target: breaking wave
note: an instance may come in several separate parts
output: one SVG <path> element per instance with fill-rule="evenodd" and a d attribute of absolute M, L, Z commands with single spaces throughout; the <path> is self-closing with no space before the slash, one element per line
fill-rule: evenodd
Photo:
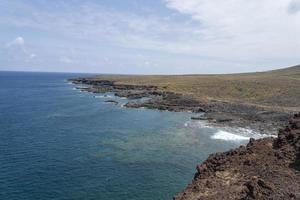
<path fill-rule="evenodd" d="M 211 139 L 221 140 L 230 141 L 235 141 L 248 140 L 251 138 L 249 137 L 238 135 L 224 131 L 221 130 L 215 133 L 215 134 L 211 136 Z"/>
<path fill-rule="evenodd" d="M 195 122 L 189 121 L 184 124 L 185 127 L 196 128 L 207 128 L 213 130 L 214 132 L 210 137 L 210 138 L 215 140 L 234 141 L 243 141 L 248 140 L 251 138 L 258 139 L 268 137 L 278 137 L 275 135 L 267 134 L 263 134 L 261 133 L 248 128 L 243 128 L 223 127 L 215 127 L 212 125 L 206 122 Z"/>

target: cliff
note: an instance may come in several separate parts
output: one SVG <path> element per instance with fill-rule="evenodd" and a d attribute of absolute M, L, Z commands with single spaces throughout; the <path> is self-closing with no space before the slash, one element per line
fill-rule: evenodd
<path fill-rule="evenodd" d="M 300 114 L 296 114 L 284 129 L 279 129 L 278 138 L 268 138 L 257 140 L 251 139 L 247 146 L 242 146 L 236 149 L 224 153 L 220 153 L 209 156 L 207 160 L 197 167 L 197 172 L 193 180 L 183 192 L 174 197 L 174 200 L 191 200 L 232 199 L 300 199 Z"/>

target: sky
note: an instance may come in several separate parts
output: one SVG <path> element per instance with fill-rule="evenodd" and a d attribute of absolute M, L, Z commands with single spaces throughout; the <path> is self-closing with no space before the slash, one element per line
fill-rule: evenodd
<path fill-rule="evenodd" d="M 270 70 L 300 64 L 300 0 L 170 0 L 35 0 L 0 0 L 0 70 L 11 71 L 39 71 L 129 74 L 168 74 L 231 73 Z"/>

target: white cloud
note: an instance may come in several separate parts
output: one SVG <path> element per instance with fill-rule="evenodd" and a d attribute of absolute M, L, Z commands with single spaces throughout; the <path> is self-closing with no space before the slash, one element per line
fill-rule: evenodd
<path fill-rule="evenodd" d="M 18 37 L 14 40 L 12 44 L 20 45 L 24 45 L 25 43 L 24 39 L 22 38 L 24 37 L 19 37 L 21 36 Z"/>
<path fill-rule="evenodd" d="M 23 46 L 25 43 L 25 41 L 23 37 L 19 36 L 17 37 L 13 40 L 7 43 L 6 46 L 6 47 L 17 46 Z"/>
<path fill-rule="evenodd" d="M 73 62 L 73 60 L 66 56 L 61 56 L 60 58 L 60 62 L 67 64 L 69 64 Z"/>
<path fill-rule="evenodd" d="M 81 39 L 101 43 L 104 45 L 115 45 L 127 48 L 136 48 L 152 50 L 174 51 L 174 48 L 169 48 L 167 43 L 172 44 L 176 39 L 183 41 L 193 33 L 193 27 L 187 24 L 180 24 L 168 17 L 164 17 L 152 15 L 140 15 L 128 12 L 121 12 L 98 5 L 97 4 L 85 3 L 78 5 L 66 6 L 62 3 L 58 5 L 62 10 L 53 13 L 46 10 L 42 10 L 33 6 L 27 5 L 21 5 L 22 9 L 26 16 L 25 18 L 21 18 L 18 16 L 0 16 L 0 24 L 9 24 L 21 28 L 25 27 L 50 32 L 54 34 L 71 38 Z"/>
<path fill-rule="evenodd" d="M 282 66 L 283 63 L 287 65 L 300 61 L 300 5 L 300 0 L 175 0 L 163 0 L 166 6 L 158 11 L 149 8 L 153 12 L 130 12 L 130 10 L 117 7 L 113 8 L 105 7 L 105 3 L 98 3 L 94 1 L 86 1 L 77 4 L 73 4 L 67 1 L 49 2 L 46 9 L 34 3 L 7 1 L 5 9 L 0 10 L 0 26 L 7 27 L 13 27 L 17 30 L 28 30 L 39 33 L 47 33 L 39 36 L 44 39 L 27 41 L 21 36 L 14 39 L 10 44 L 24 50 L 28 59 L 36 60 L 47 57 L 48 63 L 56 62 L 60 66 L 67 66 L 67 64 L 86 66 L 116 66 L 118 62 L 131 66 L 160 66 L 168 71 L 174 71 L 170 67 L 175 65 L 188 68 L 196 71 L 197 66 L 204 68 L 204 72 L 209 71 L 211 67 L 230 68 L 237 72 L 239 68 L 247 68 L 248 72 L 251 66 Z M 138 52 L 146 56 L 135 56 Z M 39 52 L 38 58 L 33 52 Z M 77 49 L 73 53 L 70 48 Z"/>
<path fill-rule="evenodd" d="M 200 56 L 210 59 L 236 60 L 238 62 L 246 62 L 250 60 L 291 60 L 299 59 L 300 45 L 300 12 L 297 12 L 299 0 L 228 0 L 224 1 L 218 0 L 165 0 L 167 7 L 180 13 L 191 17 L 192 22 L 185 20 L 178 21 L 176 18 L 151 15 L 139 15 L 135 13 L 121 12 L 90 3 L 68 6 L 61 5 L 61 11 L 51 12 L 33 7 L 28 8 L 33 14 L 27 14 L 27 18 L 12 17 L 1 20 L 19 27 L 28 27 L 53 33 L 59 35 L 67 36 L 69 38 L 86 40 L 106 46 L 110 45 L 124 48 L 136 48 L 144 50 L 152 50 L 167 53 L 176 53 Z M 69 59 L 62 59 L 64 63 L 70 63 Z M 22 43 L 22 39 L 17 42 Z"/>
<path fill-rule="evenodd" d="M 32 53 L 29 55 L 30 59 L 32 59 L 36 57 L 36 54 Z"/>
<path fill-rule="evenodd" d="M 241 57 L 245 58 L 249 57 L 253 59 L 262 58 L 299 58 L 300 46 L 300 13 L 291 15 L 289 11 L 291 7 L 295 8 L 298 4 L 299 0 L 289 1 L 291 0 L 228 0 L 224 1 L 220 0 L 166 0 L 167 7 L 189 16 L 193 19 L 201 24 L 201 28 L 198 27 L 199 39 L 196 43 L 200 52 L 206 51 L 219 56 L 223 55 L 226 57 Z"/>
<path fill-rule="evenodd" d="M 145 66 L 146 65 L 150 65 L 151 64 L 150 61 L 144 61 Z"/>
<path fill-rule="evenodd" d="M 23 37 L 19 36 L 13 40 L 9 42 L 5 45 L 6 56 L 9 58 L 7 59 L 16 60 L 27 62 L 30 62 L 38 56 L 30 50 L 25 44 L 25 40 Z"/>

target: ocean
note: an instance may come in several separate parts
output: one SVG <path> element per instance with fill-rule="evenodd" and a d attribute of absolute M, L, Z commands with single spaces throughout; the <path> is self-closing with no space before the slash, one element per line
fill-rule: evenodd
<path fill-rule="evenodd" d="M 202 162 L 212 153 L 228 150 L 247 143 L 249 138 L 254 133 L 239 130 L 234 133 L 227 130 L 220 130 L 212 127 L 202 122 L 190 120 L 192 113 L 180 113 L 143 109 L 126 109 L 121 106 L 127 100 L 118 98 L 111 94 L 95 94 L 87 93 L 74 89 L 75 86 L 67 82 L 68 78 L 88 75 L 84 74 L 42 73 L 20 72 L 0 72 L 0 200 L 31 200 L 35 199 L 52 200 L 152 200 L 161 200 L 170 199 L 179 192 L 191 181 L 196 170 L 196 165 Z M 104 102 L 109 99 L 114 99 L 121 102 L 117 105 Z"/>

